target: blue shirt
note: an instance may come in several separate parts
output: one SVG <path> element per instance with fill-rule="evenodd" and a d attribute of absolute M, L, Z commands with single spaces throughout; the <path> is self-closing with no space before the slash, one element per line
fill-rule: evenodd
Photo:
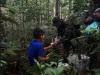
<path fill-rule="evenodd" d="M 30 64 L 34 64 L 34 62 L 35 64 L 34 59 L 38 59 L 39 56 L 42 57 L 46 56 L 45 55 L 44 47 L 43 46 L 42 42 L 36 39 L 35 39 L 31 41 L 28 48 L 28 56 L 29 62 Z"/>

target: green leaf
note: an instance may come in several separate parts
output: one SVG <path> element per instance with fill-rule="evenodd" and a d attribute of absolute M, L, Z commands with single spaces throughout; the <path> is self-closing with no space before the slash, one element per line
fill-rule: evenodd
<path fill-rule="evenodd" d="M 7 64 L 7 62 L 3 60 L 0 60 L 0 63 L 5 64 Z"/>
<path fill-rule="evenodd" d="M 16 7 L 8 7 L 10 13 L 15 14 L 16 12 Z"/>

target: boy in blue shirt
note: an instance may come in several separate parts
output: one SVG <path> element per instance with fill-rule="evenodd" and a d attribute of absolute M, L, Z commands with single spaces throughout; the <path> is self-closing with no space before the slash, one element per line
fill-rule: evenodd
<path fill-rule="evenodd" d="M 44 32 L 39 28 L 35 28 L 33 32 L 34 39 L 30 42 L 28 49 L 28 57 L 30 65 L 34 65 L 35 63 L 34 59 L 38 60 L 39 61 L 44 61 L 48 60 L 49 57 L 45 56 L 45 50 L 46 50 L 52 47 L 51 45 L 47 47 L 44 48 L 43 45 L 42 40 L 43 42 L 44 36 Z"/>

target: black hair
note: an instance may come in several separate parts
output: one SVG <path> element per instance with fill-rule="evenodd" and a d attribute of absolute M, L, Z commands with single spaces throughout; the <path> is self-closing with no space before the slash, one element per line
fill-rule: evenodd
<path fill-rule="evenodd" d="M 38 38 L 42 35 L 44 35 L 44 31 L 43 30 L 39 28 L 35 28 L 33 31 L 33 36 L 34 38 Z"/>

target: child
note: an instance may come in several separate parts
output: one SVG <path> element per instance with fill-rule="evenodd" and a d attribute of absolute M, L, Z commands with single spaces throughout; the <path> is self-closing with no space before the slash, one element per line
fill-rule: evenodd
<path fill-rule="evenodd" d="M 43 42 L 42 42 L 44 38 L 44 34 L 43 30 L 42 30 L 39 28 L 35 28 L 33 32 L 34 39 L 30 42 L 28 49 L 28 57 L 30 65 L 34 65 L 35 63 L 34 59 L 35 59 L 42 62 L 43 61 L 49 60 L 47 59 L 50 57 L 46 56 L 45 55 L 45 50 L 50 49 L 48 48 L 52 48 L 52 45 L 49 46 L 44 48 L 43 46 Z"/>

